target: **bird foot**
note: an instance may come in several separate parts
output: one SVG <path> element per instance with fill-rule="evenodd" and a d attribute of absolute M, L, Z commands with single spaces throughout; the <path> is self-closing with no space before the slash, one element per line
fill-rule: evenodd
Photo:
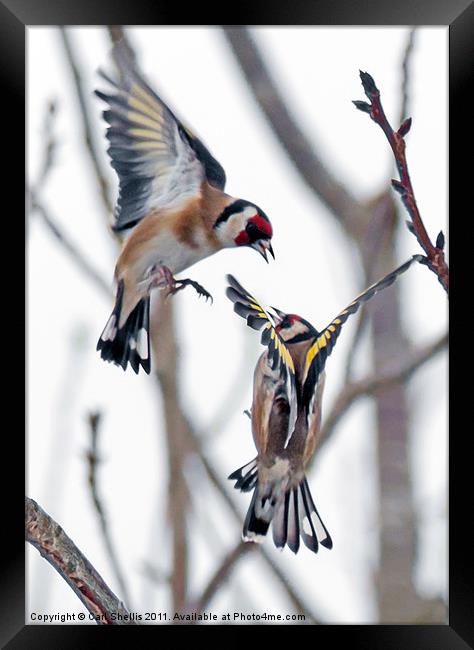
<path fill-rule="evenodd" d="M 187 286 L 192 286 L 197 292 L 199 296 L 204 296 L 206 300 L 210 299 L 212 304 L 213 299 L 210 293 L 206 290 L 198 283 L 190 279 L 185 279 L 179 280 L 175 279 L 170 270 L 167 266 L 163 265 L 159 266 L 152 266 L 147 273 L 146 280 L 149 292 L 152 288 L 167 289 L 167 295 L 173 295 Z"/>
<path fill-rule="evenodd" d="M 187 286 L 192 286 L 197 292 L 199 297 L 203 296 L 207 302 L 208 298 L 211 300 L 211 304 L 213 303 L 213 299 L 211 294 L 206 290 L 197 282 L 190 279 L 185 279 L 181 280 L 175 280 L 175 288 L 170 293 L 175 293 L 180 290 Z"/>

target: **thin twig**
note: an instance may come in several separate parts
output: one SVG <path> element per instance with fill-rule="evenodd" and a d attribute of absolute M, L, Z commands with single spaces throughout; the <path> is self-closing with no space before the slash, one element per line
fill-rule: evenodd
<path fill-rule="evenodd" d="M 404 137 L 409 132 L 411 125 L 411 118 L 405 119 L 397 131 L 393 130 L 385 114 L 380 98 L 380 93 L 371 75 L 361 71 L 360 76 L 365 93 L 370 102 L 358 101 L 353 102 L 358 109 L 369 114 L 372 120 L 378 124 L 386 136 L 392 150 L 400 177 L 400 181 L 392 179 L 392 186 L 401 196 L 402 201 L 410 217 L 409 229 L 416 237 L 420 245 L 426 253 L 426 264 L 437 276 L 445 291 L 449 294 L 449 270 L 444 258 L 444 236 L 442 232 L 439 234 L 435 246 L 431 241 L 424 225 L 416 202 L 407 164 L 405 152 L 406 147 Z"/>
<path fill-rule="evenodd" d="M 403 56 L 402 65 L 402 82 L 401 89 L 402 99 L 400 109 L 399 121 L 401 124 L 406 117 L 408 112 L 408 105 L 409 97 L 408 92 L 410 80 L 410 65 L 412 57 L 416 33 L 416 28 L 412 28 L 409 32 Z"/>
<path fill-rule="evenodd" d="M 245 27 L 232 28 L 224 26 L 223 31 L 254 97 L 260 108 L 264 113 L 280 143 L 306 183 L 326 205 L 338 221 L 342 222 L 347 232 L 353 236 L 357 236 L 357 227 L 362 208 L 346 187 L 329 170 L 317 153 L 317 147 L 310 144 L 312 138 L 306 136 L 293 117 L 280 92 L 249 29 Z"/>
<path fill-rule="evenodd" d="M 367 205 L 367 212 L 371 214 L 368 220 L 371 227 L 375 226 L 377 230 L 376 234 L 372 232 L 368 242 L 364 236 L 361 240 L 361 244 L 364 240 L 375 254 L 364 255 L 365 286 L 374 281 L 374 271 L 378 262 L 377 252 L 381 253 L 384 249 L 382 238 L 387 232 L 387 222 L 386 215 L 390 213 L 393 202 L 392 195 L 387 190 L 371 199 Z M 416 32 L 416 28 L 412 28 L 409 32 L 402 60 L 402 72 L 400 118 L 400 123 L 405 118 L 408 110 L 410 75 L 410 65 L 412 57 Z M 345 376 L 345 384 L 351 380 L 354 360 L 356 350 L 369 322 L 370 306 L 365 304 L 360 312 L 347 357 Z"/>
<path fill-rule="evenodd" d="M 94 505 L 98 515 L 103 537 L 108 555 L 114 572 L 125 601 L 129 607 L 132 607 L 127 586 L 120 565 L 115 547 L 110 533 L 104 508 L 99 494 L 97 476 L 97 468 L 100 461 L 98 450 L 98 437 L 100 429 L 100 423 L 102 415 L 100 412 L 91 412 L 88 416 L 89 425 L 91 437 L 91 445 L 86 454 L 88 465 L 88 481 Z"/>
<path fill-rule="evenodd" d="M 90 620 L 94 620 L 100 625 L 128 625 L 136 623 L 123 604 L 109 588 L 95 569 L 58 524 L 31 498 L 25 496 L 26 520 L 26 541 L 33 545 L 61 576 L 73 590 L 92 616 Z"/>
<path fill-rule="evenodd" d="M 330 438 L 341 418 L 346 415 L 349 409 L 358 398 L 365 395 L 373 395 L 382 389 L 394 384 L 407 381 L 415 372 L 419 368 L 447 346 L 449 336 L 445 334 L 431 343 L 414 352 L 410 355 L 410 359 L 402 366 L 381 376 L 371 376 L 345 386 L 334 403 L 320 430 L 320 441 L 318 445 L 319 451 Z"/>
<path fill-rule="evenodd" d="M 35 186 L 35 192 L 38 193 L 40 188 L 45 182 L 52 168 L 54 163 L 57 144 L 53 131 L 53 126 L 57 110 L 55 99 L 48 102 L 43 128 L 43 137 L 45 144 L 43 159 Z"/>
<path fill-rule="evenodd" d="M 105 173 L 100 162 L 100 155 L 94 139 L 92 121 L 86 99 L 87 92 L 85 91 L 83 82 L 76 59 L 69 35 L 64 27 L 60 27 L 60 32 L 67 59 L 73 78 L 77 98 L 79 105 L 79 112 L 81 116 L 86 147 L 90 161 L 94 169 L 99 188 L 101 198 L 108 220 L 113 212 L 113 206 L 110 197 L 110 192 Z"/>
<path fill-rule="evenodd" d="M 111 297 L 111 286 L 104 280 L 100 274 L 91 264 L 84 255 L 59 226 L 42 204 L 37 201 L 32 192 L 30 192 L 31 209 L 37 212 L 51 233 L 68 253 L 78 268 L 85 273 L 85 274 L 101 292 L 109 298 Z"/>

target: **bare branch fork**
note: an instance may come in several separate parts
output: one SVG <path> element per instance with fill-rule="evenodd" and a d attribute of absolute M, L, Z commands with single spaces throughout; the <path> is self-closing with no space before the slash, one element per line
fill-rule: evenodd
<path fill-rule="evenodd" d="M 437 276 L 445 291 L 449 294 L 449 270 L 445 260 L 444 251 L 444 235 L 442 231 L 438 234 L 435 246 L 431 241 L 421 217 L 416 201 L 408 170 L 405 152 L 406 147 L 405 138 L 411 127 L 411 118 L 405 119 L 397 131 L 393 130 L 385 114 L 380 97 L 380 92 L 370 74 L 360 71 L 360 76 L 364 91 L 370 103 L 358 100 L 353 102 L 357 109 L 369 114 L 372 120 L 380 126 L 386 136 L 394 155 L 398 171 L 400 176 L 400 180 L 392 179 L 392 186 L 401 196 L 402 201 L 412 221 L 407 222 L 408 229 L 415 235 L 420 245 L 426 253 L 426 259 L 425 263 Z"/>
<path fill-rule="evenodd" d="M 133 618 L 123 604 L 110 589 L 99 574 L 58 524 L 31 498 L 25 496 L 26 522 L 25 540 L 33 545 L 63 578 L 73 590 L 84 605 L 92 615 L 97 624 L 104 625 L 126 625 L 135 624 Z"/>

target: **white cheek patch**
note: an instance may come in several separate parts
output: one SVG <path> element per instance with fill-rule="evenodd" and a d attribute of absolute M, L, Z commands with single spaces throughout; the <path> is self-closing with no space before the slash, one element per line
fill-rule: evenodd
<path fill-rule="evenodd" d="M 136 346 L 138 354 L 142 359 L 148 359 L 148 336 L 147 332 L 145 328 L 141 328 L 138 333 L 137 342 Z"/>
<path fill-rule="evenodd" d="M 105 328 L 101 336 L 101 340 L 105 341 L 110 340 L 114 340 L 117 332 L 116 323 L 116 317 L 113 313 L 109 319 Z"/>

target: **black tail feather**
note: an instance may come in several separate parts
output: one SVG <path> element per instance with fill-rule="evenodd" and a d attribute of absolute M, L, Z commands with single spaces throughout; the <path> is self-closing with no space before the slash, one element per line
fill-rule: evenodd
<path fill-rule="evenodd" d="M 285 494 L 285 500 L 281 507 L 277 508 L 273 520 L 272 531 L 274 544 L 278 548 L 283 548 L 287 542 L 288 528 L 288 519 L 289 511 L 288 507 L 291 496 L 291 490 Z"/>
<path fill-rule="evenodd" d="M 299 488 L 294 488 L 291 495 L 291 499 L 289 504 L 287 517 L 289 522 L 287 543 L 289 547 L 295 554 L 298 552 L 300 545 L 300 529 L 299 520 L 298 497 Z"/>
<path fill-rule="evenodd" d="M 281 502 L 274 507 L 265 508 L 265 503 L 272 496 L 259 494 L 258 483 L 257 463 L 256 459 L 232 473 L 228 478 L 236 481 L 234 487 L 242 491 L 254 490 L 243 528 L 243 538 L 249 541 L 262 542 L 267 533 L 271 522 L 273 540 L 276 548 L 282 548 L 286 545 L 296 554 L 300 547 L 300 537 L 308 549 L 317 554 L 319 543 L 329 549 L 332 549 L 332 540 L 314 504 L 306 478 L 296 487 L 288 489 Z"/>
<path fill-rule="evenodd" d="M 141 300 L 132 311 L 122 328 L 118 328 L 122 306 L 124 287 L 122 280 L 118 286 L 115 306 L 97 344 L 97 349 L 105 361 L 112 362 L 126 370 L 128 362 L 137 375 L 141 366 L 148 375 L 150 371 L 149 307 L 150 303 L 149 296 Z"/>
<path fill-rule="evenodd" d="M 267 521 L 257 515 L 255 511 L 256 510 L 258 491 L 255 487 L 252 497 L 251 503 L 247 513 L 243 528 L 243 539 L 246 541 L 262 542 L 268 531 L 271 521 Z"/>
<path fill-rule="evenodd" d="M 306 478 L 305 477 L 300 485 L 300 492 L 304 493 L 306 502 L 308 506 L 306 510 L 306 516 L 312 521 L 316 536 L 320 543 L 327 548 L 331 549 L 333 545 L 332 539 L 319 514 L 314 503 Z M 304 522 L 305 517 L 300 513 L 300 522 Z"/>

